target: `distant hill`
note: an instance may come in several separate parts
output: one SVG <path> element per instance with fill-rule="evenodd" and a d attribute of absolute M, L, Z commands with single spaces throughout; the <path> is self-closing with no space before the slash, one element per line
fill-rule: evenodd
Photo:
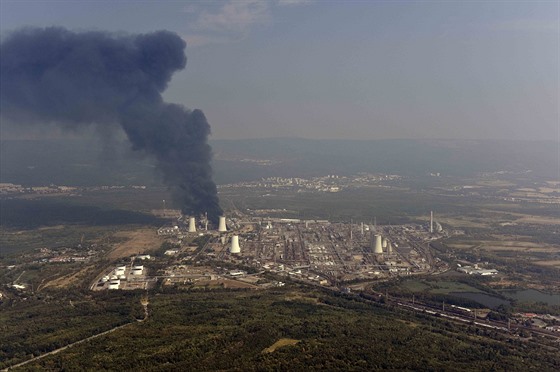
<path fill-rule="evenodd" d="M 473 175 L 479 172 L 506 170 L 511 171 L 532 170 L 534 174 L 555 180 L 559 177 L 560 145 L 555 141 L 436 140 L 316 140 L 293 138 L 270 138 L 272 139 L 218 140 L 210 141 L 215 154 L 214 167 L 216 183 L 227 183 L 273 176 L 290 176 L 307 177 L 330 174 L 353 174 L 359 172 L 379 172 L 406 175 L 420 175 L 433 172 L 461 176 Z M 69 140 L 59 140 L 1 141 L 0 160 L 0 182 L 9 182 L 29 185 L 62 184 L 85 185 L 120 184 L 142 184 L 153 185 L 160 184 L 157 172 L 149 159 L 131 151 L 127 142 L 110 148 L 101 149 L 98 140 Z"/>

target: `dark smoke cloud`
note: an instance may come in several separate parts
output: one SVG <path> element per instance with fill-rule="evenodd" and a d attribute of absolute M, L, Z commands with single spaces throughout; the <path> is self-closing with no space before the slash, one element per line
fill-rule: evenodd
<path fill-rule="evenodd" d="M 28 28 L 13 33 L 0 44 L 0 100 L 2 117 L 16 123 L 55 123 L 65 128 L 75 128 L 86 125 L 94 125 L 111 133 L 111 127 L 120 125 L 135 149 L 153 155 L 165 181 L 182 207 L 184 213 L 197 214 L 208 212 L 209 219 L 216 221 L 221 212 L 210 165 L 211 149 L 207 142 L 210 126 L 201 110 L 190 111 L 179 105 L 164 102 L 161 95 L 175 71 L 183 69 L 186 65 L 185 42 L 174 33 L 163 31 L 139 35 L 118 35 L 101 32 L 75 33 L 62 28 Z"/>

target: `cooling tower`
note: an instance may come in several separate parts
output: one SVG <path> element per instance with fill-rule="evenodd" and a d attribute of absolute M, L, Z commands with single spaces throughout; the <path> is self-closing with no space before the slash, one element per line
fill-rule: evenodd
<path fill-rule="evenodd" d="M 196 232 L 196 225 L 194 216 L 189 218 L 189 223 L 188 232 Z"/>
<path fill-rule="evenodd" d="M 234 254 L 239 253 L 240 253 L 239 238 L 237 235 L 233 235 L 231 241 L 230 253 Z"/>
<path fill-rule="evenodd" d="M 382 239 L 382 246 L 383 248 L 387 248 L 387 240 L 384 236 Z"/>
<path fill-rule="evenodd" d="M 381 254 L 383 253 L 382 246 L 382 239 L 381 235 L 377 234 L 376 233 L 375 238 L 374 253 L 377 254 Z"/>
<path fill-rule="evenodd" d="M 387 246 L 387 252 L 388 254 L 392 254 L 393 253 L 393 249 L 392 245 L 390 241 L 388 241 Z"/>
<path fill-rule="evenodd" d="M 226 232 L 227 230 L 226 224 L 226 220 L 225 216 L 220 216 L 219 219 L 219 224 L 218 231 L 221 232 Z"/>

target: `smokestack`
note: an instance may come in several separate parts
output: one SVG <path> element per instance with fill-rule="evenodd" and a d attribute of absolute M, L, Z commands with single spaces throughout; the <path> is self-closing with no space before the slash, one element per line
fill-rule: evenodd
<path fill-rule="evenodd" d="M 433 211 L 431 211 L 430 214 L 430 233 L 433 233 Z"/>
<path fill-rule="evenodd" d="M 190 217 L 189 219 L 189 223 L 188 232 L 193 233 L 197 231 L 196 228 L 196 222 L 194 217 Z"/>
<path fill-rule="evenodd" d="M 237 235 L 233 235 L 231 241 L 230 253 L 235 254 L 241 253 L 240 252 L 239 238 Z"/>
<path fill-rule="evenodd" d="M 173 74 L 186 66 L 185 43 L 177 34 L 165 31 L 134 35 L 115 34 L 97 31 L 74 32 L 59 27 L 27 28 L 11 33 L 0 44 L 0 101 L 2 120 L 21 127 L 25 125 L 55 124 L 72 131 L 94 126 L 108 144 L 113 134 L 124 131 L 133 149 L 151 156 L 176 202 L 186 215 L 199 215 L 207 211 L 212 222 L 217 223 L 221 210 L 210 164 L 212 153 L 207 141 L 211 129 L 202 111 L 187 109 L 181 105 L 164 102 L 162 95 Z"/>
<path fill-rule="evenodd" d="M 382 239 L 381 235 L 377 234 L 373 237 L 375 238 L 374 243 L 374 253 L 377 254 L 381 254 L 383 253 L 382 246 Z"/>
<path fill-rule="evenodd" d="M 220 216 L 219 219 L 219 224 L 218 231 L 221 232 L 225 232 L 227 231 L 226 222 L 226 217 L 224 216 Z"/>

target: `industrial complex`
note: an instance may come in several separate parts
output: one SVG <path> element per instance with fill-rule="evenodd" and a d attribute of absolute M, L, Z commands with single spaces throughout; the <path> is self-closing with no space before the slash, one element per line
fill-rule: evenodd
<path fill-rule="evenodd" d="M 180 217 L 171 224 L 158 229 L 158 235 L 165 237 L 171 247 L 163 252 L 168 268 L 153 271 L 138 262 L 150 262 L 157 258 L 141 254 L 131 257 L 130 261 L 106 269 L 91 286 L 92 290 L 148 288 L 160 278 L 165 278 L 165 283 L 195 283 L 200 280 L 209 283 L 230 280 L 240 280 L 245 283 L 256 282 L 246 278 L 266 271 L 295 279 L 322 285 L 335 286 L 350 282 L 364 282 L 400 276 L 440 273 L 449 270 L 449 265 L 433 255 L 430 243 L 447 234 L 433 218 L 433 212 L 428 224 L 382 225 L 361 222 L 333 223 L 327 220 L 308 220 L 241 215 L 236 211 L 234 217 L 220 216 L 217 228 L 210 227 L 207 218 Z M 495 275 L 496 270 L 485 270 L 480 275 Z M 242 268 L 247 270 L 228 270 L 227 267 Z M 248 275 L 247 269 L 254 272 Z M 261 280 L 261 284 L 270 284 Z"/>

